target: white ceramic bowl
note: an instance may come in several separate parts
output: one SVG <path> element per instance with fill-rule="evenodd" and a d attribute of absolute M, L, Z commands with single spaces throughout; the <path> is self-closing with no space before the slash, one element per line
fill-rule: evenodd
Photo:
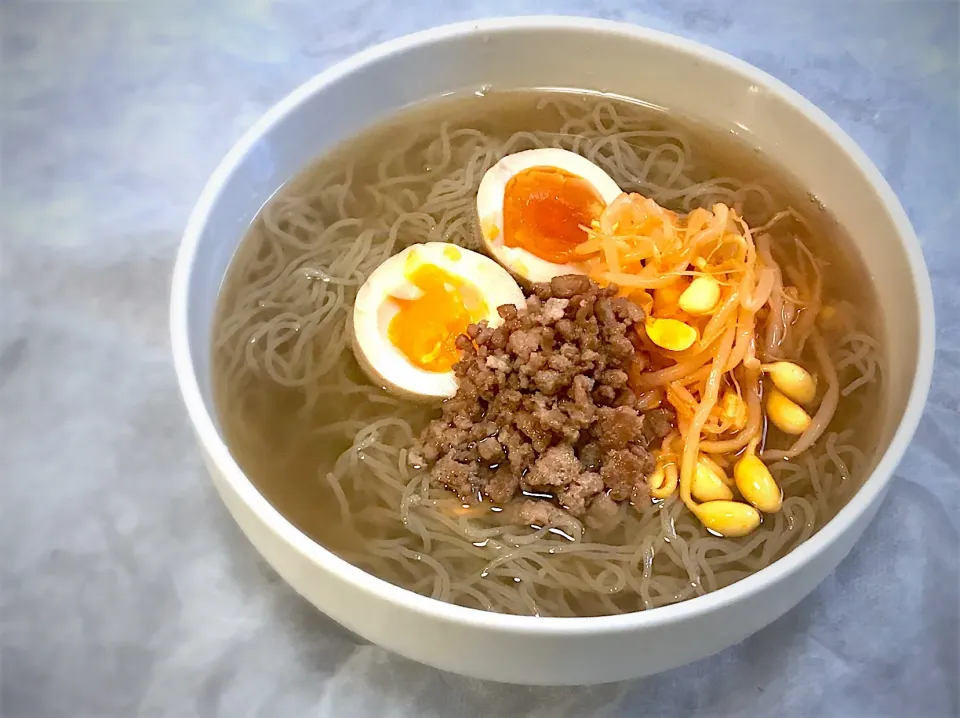
<path fill-rule="evenodd" d="M 230 151 L 206 186 L 189 221 L 178 256 L 172 290 L 171 329 L 176 369 L 187 407 L 215 483 L 228 508 L 257 550 L 295 589 L 329 616 L 367 639 L 423 663 L 479 678 L 537 684 L 580 684 L 618 680 L 657 672 L 706 656 L 742 640 L 786 612 L 836 568 L 873 517 L 920 418 L 931 377 L 934 342 L 933 298 L 918 242 L 903 209 L 880 173 L 849 137 L 816 107 L 776 79 L 733 57 L 683 39 L 629 25 L 581 19 L 537 17 L 493 20 L 442 27 L 394 40 L 362 52 L 306 82 L 269 111 Z M 507 616 L 459 607 L 417 595 L 368 575 L 319 546 L 296 529 L 260 495 L 235 462 L 220 435 L 211 400 L 210 361 L 211 323 L 218 290 L 229 262 L 250 221 L 272 193 L 313 158 L 361 128 L 413 102 L 487 84 L 498 88 L 567 87 L 606 91 L 637 98 L 738 131 L 793 174 L 833 212 L 854 238 L 877 286 L 897 289 L 879 293 L 889 346 L 881 440 L 873 473 L 849 504 L 821 531 L 777 563 L 727 588 L 679 604 L 628 615 L 571 619 Z"/>

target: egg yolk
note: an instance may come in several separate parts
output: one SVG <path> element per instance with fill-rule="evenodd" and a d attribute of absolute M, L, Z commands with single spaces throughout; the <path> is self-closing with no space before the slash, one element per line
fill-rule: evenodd
<path fill-rule="evenodd" d="M 388 325 L 388 339 L 414 365 L 424 370 L 434 372 L 447 372 L 459 359 L 459 350 L 455 347 L 456 338 L 465 332 L 468 325 L 487 317 L 488 309 L 478 289 L 467 281 L 430 264 L 423 264 L 405 271 L 405 278 L 423 293 L 416 299 L 390 298 L 399 308 Z"/>
<path fill-rule="evenodd" d="M 586 229 L 602 214 L 606 204 L 593 186 L 583 178 L 558 168 L 545 166 L 528 168 L 516 174 L 507 182 L 504 193 L 503 210 L 504 244 L 509 247 L 519 247 L 544 260 L 556 263 L 564 263 L 576 258 L 574 248 L 587 239 Z"/>

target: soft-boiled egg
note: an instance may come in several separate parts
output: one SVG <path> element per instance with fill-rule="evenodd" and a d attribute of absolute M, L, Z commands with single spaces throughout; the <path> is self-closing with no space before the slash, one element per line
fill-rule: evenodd
<path fill-rule="evenodd" d="M 477 209 L 484 245 L 491 255 L 516 275 L 530 282 L 547 281 L 559 275 L 587 272 L 574 251 L 576 246 L 587 239 L 586 231 L 608 205 L 621 194 L 621 188 L 601 168 L 578 154 L 563 149 L 546 148 L 524 151 L 506 156 L 485 173 L 478 190 Z"/>
<path fill-rule="evenodd" d="M 525 307 L 525 296 L 513 277 L 491 258 L 444 242 L 413 245 L 386 260 L 373 271 L 357 294 L 353 318 L 353 346 L 357 360 L 372 380 L 392 392 L 413 399 L 434 400 L 454 396 L 458 387 L 452 367 L 459 359 L 460 353 L 454 343 L 470 324 L 485 320 L 493 327 L 502 322 L 496 307 L 505 304 Z"/>

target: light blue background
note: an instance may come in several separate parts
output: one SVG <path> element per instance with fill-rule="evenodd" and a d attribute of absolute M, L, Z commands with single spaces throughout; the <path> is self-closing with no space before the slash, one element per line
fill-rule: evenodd
<path fill-rule="evenodd" d="M 5 718 L 384 716 L 854 716 L 958 716 L 958 574 L 960 490 L 960 281 L 960 120 L 959 5 L 952 0 L 769 0 L 523 0 L 519 2 L 423 0 L 47 1 L 4 0 L 0 9 L 0 475 L 0 599 L 2 603 L 0 714 Z M 294 594 L 254 553 L 222 507 L 202 468 L 175 384 L 167 338 L 168 283 L 177 242 L 191 205 L 218 159 L 263 110 L 303 80 L 361 47 L 430 25 L 511 12 L 591 15 L 630 21 L 694 38 L 737 55 L 782 79 L 822 107 L 863 146 L 898 192 L 918 232 L 933 276 L 939 324 L 937 372 L 931 399 L 917 436 L 878 518 L 841 568 L 795 610 L 745 643 L 705 661 L 647 680 L 585 689 L 533 689 L 492 685 L 440 673 L 356 642 Z"/>

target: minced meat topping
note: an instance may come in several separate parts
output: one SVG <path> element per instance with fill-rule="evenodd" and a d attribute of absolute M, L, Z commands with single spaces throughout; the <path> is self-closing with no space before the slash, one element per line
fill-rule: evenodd
<path fill-rule="evenodd" d="M 595 503 L 594 513 L 609 516 L 616 502 L 646 500 L 646 479 L 656 463 L 647 447 L 671 430 L 675 419 L 670 409 L 656 409 L 640 414 L 626 372 L 633 362 L 645 359 L 634 345 L 632 326 L 645 318 L 640 306 L 618 295 L 616 286 L 601 288 L 584 275 L 566 275 L 535 286 L 524 311 L 507 304 L 497 309 L 504 322 L 495 329 L 482 322 L 471 326 L 456 340 L 462 358 L 454 367 L 459 386 L 457 394 L 443 405 L 441 416 L 429 424 L 410 450 L 410 463 L 430 467 L 432 481 L 458 494 L 465 503 L 486 499 L 499 505 L 522 500 L 520 516 L 532 523 L 554 515 L 558 508 L 580 518 Z"/>

